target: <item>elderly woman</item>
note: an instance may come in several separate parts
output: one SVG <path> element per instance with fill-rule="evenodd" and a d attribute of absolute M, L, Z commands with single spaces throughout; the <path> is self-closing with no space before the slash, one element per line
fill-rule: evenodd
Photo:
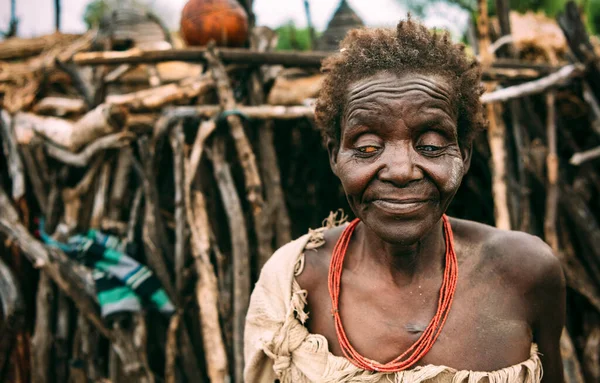
<path fill-rule="evenodd" d="M 245 336 L 246 382 L 256 382 L 540 382 L 559 382 L 563 380 L 559 341 L 565 318 L 565 286 L 560 264 L 547 245 L 536 237 L 517 232 L 503 231 L 478 223 L 447 217 L 445 213 L 470 165 L 473 135 L 484 126 L 481 102 L 481 67 L 465 55 L 463 47 L 409 19 L 398 24 L 397 29 L 364 29 L 351 31 L 343 42 L 341 52 L 323 62 L 328 74 L 317 104 L 316 117 L 325 134 L 331 169 L 340 180 L 357 220 L 344 224 L 330 217 L 326 225 L 280 248 L 265 266 L 251 298 Z"/>

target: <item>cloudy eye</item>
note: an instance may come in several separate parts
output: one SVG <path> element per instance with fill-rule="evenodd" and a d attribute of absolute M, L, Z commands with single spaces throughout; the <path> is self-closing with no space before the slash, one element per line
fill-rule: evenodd
<path fill-rule="evenodd" d="M 423 145 L 418 147 L 418 149 L 425 152 L 434 152 L 440 150 L 441 148 L 437 146 L 429 145 Z"/>
<path fill-rule="evenodd" d="M 362 153 L 367 154 L 371 154 L 376 152 L 378 148 L 375 146 L 370 145 L 366 146 L 362 146 L 357 149 Z"/>

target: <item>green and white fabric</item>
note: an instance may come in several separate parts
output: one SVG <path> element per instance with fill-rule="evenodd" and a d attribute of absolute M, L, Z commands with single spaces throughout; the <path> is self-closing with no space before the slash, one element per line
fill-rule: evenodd
<path fill-rule="evenodd" d="M 89 230 L 86 235 L 77 235 L 70 237 L 67 243 L 58 242 L 43 231 L 43 221 L 41 221 L 39 233 L 41 238 L 46 244 L 60 249 L 72 258 L 81 262 L 93 269 L 97 297 L 101 308 L 101 313 L 103 317 L 120 312 L 139 312 L 143 307 L 154 308 L 165 314 L 170 314 L 174 313 L 174 307 L 162 286 L 149 268 L 141 264 L 126 253 L 126 244 L 117 237 L 105 234 L 96 230 Z"/>

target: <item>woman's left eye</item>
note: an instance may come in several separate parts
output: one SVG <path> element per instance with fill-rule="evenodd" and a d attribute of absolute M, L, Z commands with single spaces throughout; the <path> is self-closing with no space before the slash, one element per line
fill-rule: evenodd
<path fill-rule="evenodd" d="M 417 149 L 422 150 L 420 151 L 431 153 L 436 152 L 442 149 L 442 147 L 431 145 L 420 145 L 422 146 L 418 146 Z"/>

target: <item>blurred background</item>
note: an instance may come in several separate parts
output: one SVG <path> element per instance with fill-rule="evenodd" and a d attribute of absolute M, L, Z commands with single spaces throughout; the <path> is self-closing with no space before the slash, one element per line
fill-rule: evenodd
<path fill-rule="evenodd" d="M 458 3 L 421 1 L 413 3 L 397 0 L 376 0 L 370 1 L 350 0 L 349 4 L 364 22 L 367 26 L 393 26 L 408 11 L 419 12 L 430 26 L 449 28 L 457 37 L 464 33 L 468 11 Z M 287 27 L 291 25 L 302 31 L 308 26 L 303 1 L 256 0 L 253 7 L 257 25 L 267 26 L 274 29 Z M 15 0 L 15 15 L 19 20 L 18 37 L 32 37 L 53 32 L 55 28 L 55 18 L 56 6 L 53 1 L 33 0 Z M 103 11 L 118 4 L 118 0 L 99 0 L 95 1 L 75 0 L 60 0 L 60 31 L 67 33 L 80 33 L 86 30 L 93 21 L 99 17 Z M 167 27 L 173 31 L 178 31 L 181 11 L 187 0 L 136 0 L 130 2 L 150 10 L 159 15 Z M 310 7 L 313 25 L 318 34 L 323 32 L 329 20 L 340 3 L 336 0 L 310 1 Z M 11 0 L 1 0 L 0 5 L 0 30 L 7 30 L 11 17 Z M 532 2 L 531 7 L 538 6 Z"/>
<path fill-rule="evenodd" d="M 444 30 L 482 63 L 485 111 L 490 127 L 475 139 L 471 168 L 449 209 L 450 215 L 536 235 L 551 245 L 567 276 L 567 324 L 560 343 L 567 383 L 600 382 L 600 87 L 600 0 L 124 0 L 0 0 L 0 382 L 242 382 L 243 330 L 250 293 L 262 267 L 276 248 L 316 227 L 339 208 L 350 214 L 342 188 L 329 168 L 326 150 L 314 120 L 314 104 L 322 83 L 321 61 L 337 49 L 346 32 L 356 27 L 392 27 L 409 12 L 433 30 Z"/>

